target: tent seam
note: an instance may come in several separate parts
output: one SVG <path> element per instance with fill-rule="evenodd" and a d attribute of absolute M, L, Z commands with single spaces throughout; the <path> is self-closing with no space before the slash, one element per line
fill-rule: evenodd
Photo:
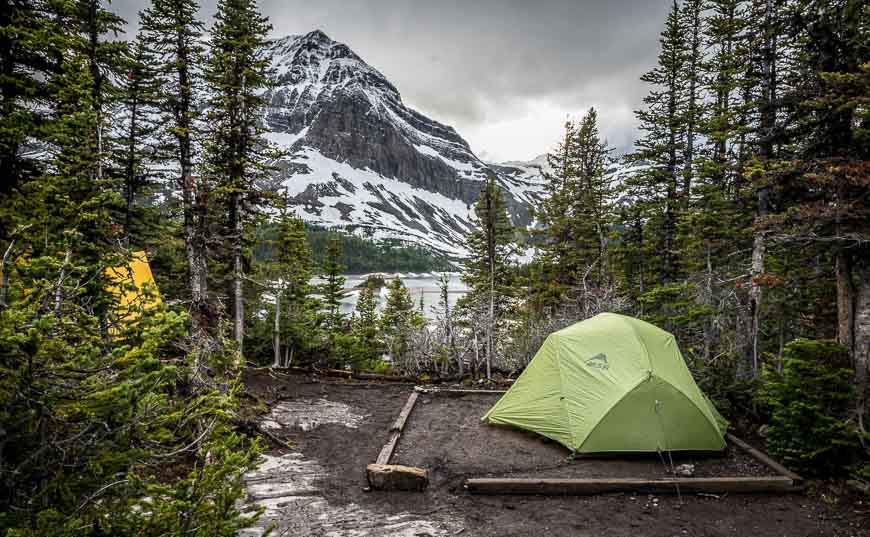
<path fill-rule="evenodd" d="M 632 323 L 627 320 L 623 317 L 623 321 L 630 329 L 635 338 L 643 349 L 645 356 L 647 359 L 650 373 L 654 371 L 653 366 L 648 348 L 644 340 L 638 333 Z"/>
<path fill-rule="evenodd" d="M 562 342 L 560 337 L 558 340 L 557 350 L 555 359 L 559 378 L 560 405 L 565 416 L 568 422 L 568 428 L 572 444 L 576 443 L 574 436 L 574 429 L 570 413 L 569 413 L 565 403 L 566 397 L 564 387 L 564 380 L 562 370 L 561 358 L 562 350 Z M 571 447 L 572 451 L 578 451 Z"/>

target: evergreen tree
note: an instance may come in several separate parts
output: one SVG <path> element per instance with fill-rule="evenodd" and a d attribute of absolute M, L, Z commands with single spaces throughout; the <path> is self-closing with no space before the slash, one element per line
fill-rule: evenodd
<path fill-rule="evenodd" d="M 534 307 L 539 310 L 552 309 L 562 302 L 564 297 L 574 285 L 576 272 L 567 260 L 571 257 L 572 231 L 569 226 L 570 221 L 566 216 L 578 187 L 575 185 L 576 173 L 576 125 L 569 120 L 565 125 L 565 132 L 562 140 L 553 152 L 547 154 L 548 168 L 553 171 L 543 171 L 545 197 L 535 212 L 538 220 L 541 224 L 541 231 L 535 233 L 538 243 L 539 253 L 536 260 L 541 274 L 531 282 L 533 286 L 532 297 Z"/>
<path fill-rule="evenodd" d="M 535 307 L 547 305 L 551 308 L 558 307 L 567 301 L 584 300 L 584 290 L 604 283 L 607 263 L 605 256 L 610 225 L 611 188 L 606 173 L 608 148 L 599 138 L 596 112 L 593 107 L 582 118 L 579 125 L 567 124 L 565 141 L 549 158 L 557 173 L 546 175 L 546 198 L 542 201 L 539 259 L 542 273 L 533 291 Z"/>
<path fill-rule="evenodd" d="M 152 0 L 151 5 L 140 13 L 140 23 L 143 46 L 156 55 L 154 67 L 160 90 L 157 101 L 160 107 L 161 140 L 166 145 L 165 150 L 178 161 L 178 184 L 182 194 L 182 205 L 185 249 L 192 318 L 197 331 L 211 327 L 213 314 L 208 295 L 207 233 L 208 223 L 208 184 L 195 176 L 195 168 L 198 163 L 197 148 L 200 144 L 200 118 L 196 103 L 201 96 L 202 84 L 201 76 L 203 23 L 197 19 L 198 5 L 194 0 Z"/>
<path fill-rule="evenodd" d="M 259 12 L 255 0 L 220 0 L 211 33 L 205 76 L 211 90 L 208 117 L 209 123 L 208 160 L 206 172 L 216 186 L 216 193 L 226 208 L 226 219 L 222 238 L 226 241 L 230 255 L 228 262 L 234 338 L 241 347 L 244 337 L 245 316 L 244 291 L 247 235 L 263 200 L 255 184 L 266 172 L 264 149 L 269 146 L 263 135 L 262 110 L 265 105 L 263 90 L 268 87 L 270 58 L 262 52 L 271 26 Z"/>
<path fill-rule="evenodd" d="M 155 146 L 155 138 L 158 126 L 155 120 L 158 110 L 160 80 L 156 75 L 153 54 L 139 35 L 131 45 L 125 57 L 126 77 L 121 80 L 119 91 L 120 109 L 116 121 L 122 122 L 122 127 L 116 141 L 114 159 L 123 178 L 122 194 L 124 201 L 123 209 L 124 243 L 128 247 L 132 244 L 141 248 L 147 235 L 152 235 L 154 228 L 160 227 L 154 210 L 149 210 L 143 206 L 141 198 L 153 184 L 155 178 L 151 168 L 164 160 Z"/>
<path fill-rule="evenodd" d="M 858 419 L 863 422 L 866 407 L 870 345 L 870 255 L 870 181 L 866 172 L 870 167 L 870 122 L 865 104 L 870 88 L 870 11 L 864 3 L 850 1 L 822 2 L 808 0 L 797 3 L 797 15 L 790 19 L 792 33 L 797 36 L 793 76 L 786 79 L 791 103 L 798 103 L 785 109 L 792 131 L 788 133 L 794 142 L 789 148 L 794 154 L 779 154 L 763 176 L 778 203 L 769 216 L 761 219 L 762 228 L 770 232 L 776 242 L 788 244 L 789 249 L 823 248 L 836 263 L 834 270 L 837 285 L 838 339 L 849 352 L 855 366 L 858 391 Z"/>
<path fill-rule="evenodd" d="M 626 185 L 627 192 L 645 216 L 647 239 L 653 241 L 659 254 L 659 269 L 656 279 L 658 284 L 671 282 L 677 276 L 676 257 L 676 228 L 680 205 L 681 166 L 685 165 L 685 91 L 684 80 L 687 55 L 686 34 L 679 7 L 674 0 L 660 39 L 661 49 L 656 67 L 640 78 L 651 86 L 650 92 L 644 99 L 644 108 L 636 112 L 640 129 L 645 135 L 635 143 L 635 152 L 628 156 L 628 161 L 648 165 L 645 169 L 629 180 Z"/>
<path fill-rule="evenodd" d="M 341 303 L 349 294 L 344 290 L 346 279 L 342 274 L 345 268 L 340 264 L 341 254 L 341 242 L 336 237 L 328 243 L 326 260 L 322 268 L 321 277 L 324 281 L 319 288 L 322 296 L 322 303 L 325 310 L 323 327 L 326 332 L 328 349 L 333 356 L 336 352 L 336 342 L 342 333 L 344 326 L 345 316 L 341 312 Z"/>
<path fill-rule="evenodd" d="M 510 299 L 514 295 L 511 266 L 511 259 L 515 251 L 514 229 L 508 217 L 504 200 L 494 178 L 490 176 L 475 206 L 475 214 L 472 221 L 474 229 L 467 239 L 470 255 L 466 263 L 463 280 L 470 288 L 468 293 L 463 299 L 463 306 L 470 309 L 486 310 L 485 335 L 485 358 L 487 379 L 491 377 L 491 369 L 495 348 L 496 331 L 503 322 L 510 305 Z"/>
<path fill-rule="evenodd" d="M 408 290 L 397 276 L 387 286 L 388 293 L 381 317 L 381 325 L 386 344 L 387 351 L 395 364 L 406 364 L 413 351 L 410 345 L 412 333 L 416 329 L 420 328 L 425 324 L 425 320 L 419 312 L 415 311 L 414 302 Z"/>
<path fill-rule="evenodd" d="M 4 307 L 0 313 L 0 477 L 5 485 L 0 496 L 0 532 L 18 535 L 162 535 L 176 533 L 230 536 L 249 524 L 235 506 L 243 491 L 242 475 L 257 462 L 257 448 L 233 432 L 229 417 L 234 410 L 235 385 L 216 368 L 213 372 L 230 390 L 194 389 L 187 368 L 179 368 L 186 358 L 176 354 L 186 318 L 161 306 L 143 313 L 136 323 L 126 322 L 106 274 L 106 266 L 122 266 L 130 258 L 116 248 L 122 236 L 110 209 L 117 206 L 119 192 L 104 168 L 107 153 L 102 131 L 112 89 L 106 80 L 94 80 L 94 61 L 101 77 L 111 72 L 101 64 L 105 48 L 92 41 L 101 23 L 114 18 L 103 14 L 96 3 L 45 4 L 46 26 L 65 29 L 48 42 L 34 43 L 31 53 L 58 62 L 43 81 L 43 113 L 52 119 L 40 133 L 47 165 L 14 187 L 21 195 L 14 204 L 20 251 L 27 253 L 4 261 Z M 178 469 L 178 479 L 170 484 L 156 469 L 168 466 Z"/>
<path fill-rule="evenodd" d="M 377 305 L 373 287 L 365 284 L 360 291 L 355 310 L 355 317 L 353 321 L 353 334 L 357 341 L 359 349 L 359 355 L 356 361 L 370 367 L 374 365 L 382 353 L 383 345 L 379 328 L 380 323 L 376 309 Z"/>
<path fill-rule="evenodd" d="M 573 220 L 572 231 L 575 243 L 574 255 L 578 261 L 572 263 L 578 269 L 581 286 L 588 287 L 590 282 L 597 286 L 605 284 L 607 263 L 606 256 L 607 241 L 611 220 L 611 189 L 610 180 L 606 175 L 608 149 L 606 143 L 601 141 L 598 129 L 597 114 L 593 107 L 583 117 L 577 131 L 575 144 L 578 160 L 577 174 L 579 179 L 579 188 L 573 195 L 572 210 L 565 217 Z"/>
<path fill-rule="evenodd" d="M 39 0 L 23 1 L 5 0 L 0 3 L 0 178 L 0 239 L 10 240 L 21 221 L 15 202 L 22 194 L 20 189 L 25 182 L 42 173 L 43 163 L 38 159 L 27 156 L 21 149 L 28 140 L 38 144 L 45 144 L 54 127 L 55 122 L 50 109 L 37 103 L 51 102 L 55 87 L 49 82 L 59 73 L 70 40 L 65 19 L 55 3 Z"/>
<path fill-rule="evenodd" d="M 309 351 L 317 347 L 317 316 L 318 302 L 312 295 L 314 289 L 310 282 L 313 275 L 313 264 L 311 252 L 306 236 L 304 222 L 292 214 L 283 212 L 275 218 L 270 233 L 264 241 L 267 251 L 265 258 L 256 265 L 256 272 L 260 283 L 259 287 L 270 296 L 259 295 L 261 306 L 255 309 L 264 309 L 270 312 L 268 317 L 273 358 L 272 367 L 289 367 L 295 360 L 308 355 Z M 260 348 L 264 327 L 254 326 L 247 337 L 250 341 L 249 348 L 256 350 Z"/>

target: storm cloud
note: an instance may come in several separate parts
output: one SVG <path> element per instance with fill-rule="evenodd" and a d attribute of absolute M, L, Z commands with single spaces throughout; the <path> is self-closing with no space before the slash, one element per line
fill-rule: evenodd
<path fill-rule="evenodd" d="M 653 66 L 658 50 L 658 35 L 670 4 L 669 0 L 343 0 L 260 0 L 261 11 L 270 18 L 275 36 L 306 33 L 319 28 L 336 41 L 344 42 L 369 63 L 381 71 L 397 86 L 407 104 L 443 123 L 453 125 L 480 156 L 495 161 L 529 159 L 549 150 L 557 141 L 567 116 L 577 117 L 592 105 L 599 111 L 602 132 L 614 147 L 627 148 L 636 134 L 633 110 L 639 106 L 646 89 L 638 77 Z M 111 6 L 134 25 L 143 2 L 115 0 Z M 216 10 L 216 0 L 203 0 L 202 19 L 209 21 Z"/>

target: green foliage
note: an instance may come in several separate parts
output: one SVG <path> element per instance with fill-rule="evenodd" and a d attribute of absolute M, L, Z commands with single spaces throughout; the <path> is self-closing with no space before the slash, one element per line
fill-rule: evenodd
<path fill-rule="evenodd" d="M 417 329 L 422 328 L 425 323 L 425 318 L 415 309 L 413 300 L 408 290 L 399 278 L 394 278 L 387 287 L 388 294 L 381 318 L 381 330 L 386 343 L 386 348 L 394 363 L 402 363 L 408 359 L 413 350 L 410 346 L 412 334 Z"/>
<path fill-rule="evenodd" d="M 346 280 L 342 275 L 344 271 L 344 266 L 340 264 L 341 250 L 341 243 L 337 238 L 329 242 L 327 249 L 327 256 L 322 268 L 321 276 L 324 281 L 321 285 L 319 291 L 321 295 L 325 312 L 325 328 L 329 337 L 334 337 L 343 327 L 344 316 L 341 312 L 341 301 L 348 295 L 344 289 Z"/>
<path fill-rule="evenodd" d="M 556 151 L 548 155 L 548 161 L 554 172 L 544 174 L 546 196 L 536 212 L 542 227 L 536 233 L 539 239 L 539 255 L 536 261 L 536 277 L 531 280 L 532 300 L 536 309 L 556 308 L 582 294 L 582 289 L 603 285 L 609 279 L 606 247 L 612 220 L 612 188 L 606 172 L 609 150 L 599 137 L 597 112 L 591 107 L 578 124 L 567 122 L 564 140 Z"/>
<path fill-rule="evenodd" d="M 826 340 L 808 340 L 798 339 L 786 345 L 780 373 L 771 367 L 764 370 L 760 400 L 768 407 L 771 416 L 768 443 L 769 452 L 789 466 L 813 476 L 841 476 L 846 469 L 857 460 L 860 447 L 856 431 L 848 421 L 848 414 L 854 399 L 854 391 L 851 384 L 853 375 L 846 350 L 835 342 Z"/>
<path fill-rule="evenodd" d="M 468 305 L 483 301 L 487 303 L 492 299 L 495 303 L 496 312 L 498 317 L 507 309 L 507 299 L 513 295 L 512 283 L 512 259 L 516 246 L 514 241 L 515 231 L 508 217 L 505 203 L 500 188 L 492 177 L 485 185 L 475 206 L 475 214 L 472 221 L 474 229 L 468 238 L 469 258 L 466 262 L 462 280 L 470 287 L 470 291 L 461 301 Z"/>
<path fill-rule="evenodd" d="M 102 333 L 100 320 L 89 312 L 74 292 L 62 300 L 56 314 L 45 315 L 41 308 L 42 298 L 56 294 L 50 285 L 36 285 L 27 273 L 41 271 L 42 260 L 18 271 L 30 289 L 26 299 L 15 301 L 0 316 L 0 427 L 5 432 L 0 447 L 4 461 L 0 471 L 8 487 L 0 499 L 0 527 L 10 535 L 233 535 L 251 522 L 235 506 L 242 493 L 241 475 L 258 461 L 258 446 L 232 432 L 230 419 L 235 407 L 235 388 L 223 393 L 214 388 L 192 386 L 188 373 L 195 357 L 176 356 L 176 343 L 186 330 L 186 317 L 161 307 L 147 312 L 138 322 L 120 325 L 121 331 L 108 338 Z"/>

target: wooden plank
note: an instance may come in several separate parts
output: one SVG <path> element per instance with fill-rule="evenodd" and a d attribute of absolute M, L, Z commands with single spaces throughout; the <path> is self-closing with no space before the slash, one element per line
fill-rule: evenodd
<path fill-rule="evenodd" d="M 387 465 L 398 442 L 401 432 L 399 431 L 393 431 L 391 434 L 390 440 L 385 444 L 380 452 L 376 461 L 376 464 L 383 465 Z"/>
<path fill-rule="evenodd" d="M 398 417 L 391 428 L 394 431 L 402 431 L 407 420 L 417 400 L 419 393 L 415 390 L 409 397 L 399 416 Z"/>
<path fill-rule="evenodd" d="M 390 438 L 383 447 L 379 454 L 375 464 L 382 465 L 388 465 L 394 451 L 397 445 L 403 429 L 413 409 L 419 395 L 419 392 L 412 392 L 402 410 L 390 429 L 391 433 Z"/>
<path fill-rule="evenodd" d="M 446 394 L 455 394 L 459 395 L 470 394 L 503 394 L 507 392 L 507 390 L 496 390 L 482 389 L 478 390 L 472 389 L 451 389 L 429 388 L 424 388 L 419 386 L 414 389 L 419 392 L 433 395 Z"/>
<path fill-rule="evenodd" d="M 803 484 L 803 478 L 796 473 L 791 471 L 784 466 L 767 455 L 731 433 L 727 433 L 726 438 L 731 442 L 739 447 L 761 462 L 769 467 L 781 475 L 787 477 L 793 481 L 795 485 L 799 485 Z"/>
<path fill-rule="evenodd" d="M 587 495 L 607 493 L 630 492 L 661 494 L 676 494 L 679 486 L 679 493 L 711 493 L 715 494 L 735 493 L 790 492 L 797 490 L 791 479 L 784 477 L 748 477 L 746 478 L 679 478 L 650 480 L 629 478 L 613 479 L 542 479 L 520 478 L 476 478 L 466 480 L 465 487 L 469 492 L 479 494 L 565 495 Z"/>

